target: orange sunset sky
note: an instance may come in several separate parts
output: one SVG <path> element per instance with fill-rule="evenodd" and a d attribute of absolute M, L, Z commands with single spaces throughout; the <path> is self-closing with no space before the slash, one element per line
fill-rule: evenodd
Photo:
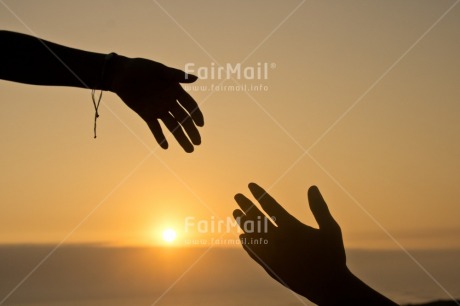
<path fill-rule="evenodd" d="M 200 105 L 205 117 L 205 125 L 201 130 L 203 142 L 192 154 L 184 153 L 168 132 L 170 148 L 165 151 L 158 147 L 146 124 L 114 94 L 105 92 L 98 122 L 98 139 L 92 133 L 94 112 L 89 89 L 29 86 L 0 80 L 1 194 L 0 243 L 104 243 L 118 245 L 162 245 L 161 232 L 169 226 L 177 231 L 176 245 L 186 244 L 186 239 L 216 239 L 216 233 L 199 233 L 195 228 L 185 233 L 184 222 L 188 216 L 198 220 L 227 219 L 236 205 L 232 197 L 239 192 L 249 195 L 247 184 L 252 181 L 264 186 L 289 211 L 304 222 L 316 225 L 307 205 L 306 191 L 313 183 L 320 188 L 334 216 L 342 227 L 346 248 L 458 248 L 460 231 L 460 158 L 460 6 L 451 0 L 433 1 L 110 1 L 5 1 L 0 2 L 0 28 L 29 34 L 69 46 L 102 53 L 116 52 L 127 56 L 149 58 L 180 69 L 240 64 L 244 67 L 267 67 L 261 79 L 215 79 L 204 77 L 187 89 Z M 229 86 L 246 86 L 247 91 L 231 91 Z"/>

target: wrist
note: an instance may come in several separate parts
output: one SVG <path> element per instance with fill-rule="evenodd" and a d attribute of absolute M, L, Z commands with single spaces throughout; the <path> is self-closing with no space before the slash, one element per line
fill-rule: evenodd
<path fill-rule="evenodd" d="M 330 306 L 337 305 L 349 305 L 344 303 L 350 300 L 350 296 L 354 296 L 353 291 L 357 288 L 356 283 L 356 278 L 346 266 L 342 271 L 334 273 L 334 277 L 324 286 L 324 290 L 323 294 L 318 301 L 313 301 L 320 305 Z"/>
<path fill-rule="evenodd" d="M 122 71 L 123 71 L 125 66 L 128 59 L 127 57 L 119 55 L 115 53 L 110 53 L 106 58 L 105 68 L 103 73 L 102 90 L 110 91 L 116 93 L 118 87 L 121 82 Z"/>
<path fill-rule="evenodd" d="M 326 295 L 323 302 L 318 305 L 325 305 L 329 306 L 336 305 L 363 305 L 386 306 L 398 305 L 392 301 L 373 289 L 367 285 L 356 276 L 346 267 L 346 270 L 340 278 L 336 281 L 334 281 L 333 290 L 331 290 L 331 294 Z"/>

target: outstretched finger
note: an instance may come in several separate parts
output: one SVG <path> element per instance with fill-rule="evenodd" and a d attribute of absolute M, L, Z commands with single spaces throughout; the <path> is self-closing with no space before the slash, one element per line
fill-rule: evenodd
<path fill-rule="evenodd" d="M 160 125 L 156 118 L 155 119 L 151 121 L 147 121 L 147 123 L 158 144 L 164 149 L 167 149 L 168 147 L 168 143 L 164 135 Z"/>
<path fill-rule="evenodd" d="M 171 112 L 172 114 L 176 119 L 183 127 L 185 131 L 194 145 L 198 145 L 201 144 L 201 138 L 198 130 L 192 120 L 192 119 L 187 113 L 180 105 L 176 104 L 176 105 L 172 107 Z"/>
<path fill-rule="evenodd" d="M 187 74 L 187 73 L 183 71 L 178 69 L 165 66 L 164 70 L 163 71 L 163 78 L 169 81 L 175 82 L 186 83 L 191 83 L 195 82 L 198 78 L 197 76 L 191 74 Z"/>
<path fill-rule="evenodd" d="M 178 94 L 177 99 L 180 104 L 185 108 L 190 115 L 197 126 L 203 126 L 204 124 L 204 118 L 202 113 L 196 101 L 178 84 L 177 85 L 177 92 Z"/>
<path fill-rule="evenodd" d="M 254 220 L 265 215 L 253 204 L 251 200 L 248 199 L 248 198 L 241 194 L 237 194 L 234 198 L 237 203 L 245 214 L 245 215 Z"/>
<path fill-rule="evenodd" d="M 179 124 L 177 120 L 170 114 L 168 113 L 161 117 L 161 119 L 164 123 L 168 129 L 173 135 L 178 142 L 187 153 L 190 153 L 194 151 L 194 148 L 192 144 L 185 134 L 182 128 Z"/>
<path fill-rule="evenodd" d="M 339 226 L 332 216 L 325 201 L 322 196 L 319 190 L 316 186 L 309 187 L 308 194 L 309 206 L 318 224 L 320 229 L 335 229 Z"/>
<path fill-rule="evenodd" d="M 276 230 L 276 228 L 272 222 L 265 215 L 251 216 L 245 213 L 239 209 L 233 210 L 233 216 L 242 230 L 248 234 L 259 234 L 268 237 L 269 234 Z"/>
<path fill-rule="evenodd" d="M 273 198 L 261 187 L 254 183 L 249 183 L 249 187 L 254 197 L 258 200 L 262 207 L 273 220 L 279 225 L 289 222 L 296 219 L 291 215 Z"/>
<path fill-rule="evenodd" d="M 236 221 L 241 229 L 244 231 L 244 224 L 247 220 L 247 216 L 239 209 L 235 209 L 233 212 L 233 216 Z"/>

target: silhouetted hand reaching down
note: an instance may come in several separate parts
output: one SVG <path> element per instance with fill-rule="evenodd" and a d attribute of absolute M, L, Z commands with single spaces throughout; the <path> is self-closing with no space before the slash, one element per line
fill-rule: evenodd
<path fill-rule="evenodd" d="M 36 85 L 66 86 L 105 90 L 114 92 L 147 123 L 155 138 L 162 148 L 166 149 L 168 145 L 159 123 L 159 119 L 165 124 L 185 151 L 190 152 L 194 151 L 194 145 L 200 145 L 201 139 L 197 127 L 204 125 L 203 115 L 194 99 L 183 90 L 179 83 L 190 83 L 197 80 L 196 76 L 188 75 L 184 72 L 147 59 L 137 58 L 129 58 L 112 53 L 111 55 L 89 52 L 60 45 L 28 35 L 7 31 L 0 31 L 0 79 Z"/>
<path fill-rule="evenodd" d="M 308 197 L 310 208 L 319 226 L 318 230 L 302 223 L 290 214 L 258 185 L 251 183 L 248 188 L 266 213 L 275 220 L 276 226 L 270 222 L 266 232 L 260 232 L 252 231 L 253 226 L 245 226 L 245 222 L 256 222 L 266 216 L 247 198 L 243 194 L 238 194 L 234 197 L 241 209 L 235 210 L 233 214 L 245 233 L 241 235 L 243 247 L 252 259 L 261 265 L 270 276 L 286 287 L 307 298 L 318 305 L 397 305 L 366 285 L 350 272 L 346 265 L 346 257 L 342 238 L 341 229 L 330 213 L 326 203 L 315 185 L 308 190 Z M 251 244 L 251 241 L 260 241 L 259 237 L 268 243 Z"/>
<path fill-rule="evenodd" d="M 181 146 L 188 152 L 193 152 L 193 144 L 198 146 L 201 142 L 200 134 L 196 126 L 204 126 L 204 120 L 202 114 L 193 98 L 178 84 L 194 82 L 198 77 L 186 74 L 180 70 L 168 67 L 156 62 L 140 58 L 129 59 L 125 57 L 117 56 L 113 62 L 112 73 L 113 77 L 109 82 L 109 90 L 114 92 L 132 109 L 145 120 L 159 144 L 166 150 L 168 145 L 158 120 L 162 121 L 173 134 Z"/>

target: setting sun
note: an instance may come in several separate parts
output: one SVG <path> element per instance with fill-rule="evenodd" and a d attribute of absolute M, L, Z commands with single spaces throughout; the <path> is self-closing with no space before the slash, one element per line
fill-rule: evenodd
<path fill-rule="evenodd" d="M 170 228 L 164 230 L 162 236 L 164 241 L 170 243 L 171 243 L 176 239 L 177 235 L 176 231 Z"/>

